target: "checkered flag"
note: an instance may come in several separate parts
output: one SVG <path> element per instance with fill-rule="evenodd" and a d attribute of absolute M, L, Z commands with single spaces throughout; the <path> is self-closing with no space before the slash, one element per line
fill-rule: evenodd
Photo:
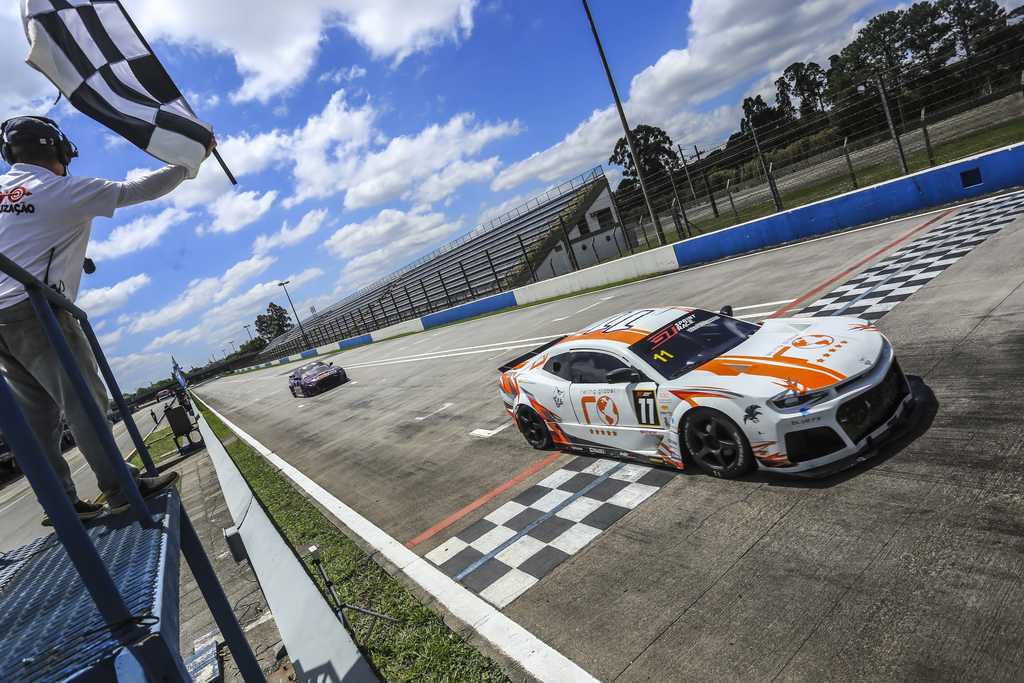
<path fill-rule="evenodd" d="M 48 77 L 74 107 L 122 136 L 135 145 L 162 161 L 187 168 L 191 177 L 195 177 L 213 138 L 212 127 L 198 119 L 118 0 L 22 0 L 22 16 L 30 46 L 27 63 Z"/>

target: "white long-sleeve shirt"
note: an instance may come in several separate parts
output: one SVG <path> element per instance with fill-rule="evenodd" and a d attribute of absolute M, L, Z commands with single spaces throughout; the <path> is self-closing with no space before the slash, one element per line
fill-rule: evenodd
<path fill-rule="evenodd" d="M 162 197 L 175 188 L 187 177 L 187 170 L 181 167 L 169 166 L 134 180 L 122 182 L 75 176 L 59 176 L 40 166 L 19 163 L 12 166 L 8 172 L 0 177 L 0 252 L 36 277 L 55 287 L 72 301 L 76 300 L 93 219 L 99 216 L 112 217 L 116 209 Z M 24 286 L 0 272 L 0 309 L 7 308 L 27 298 Z"/>

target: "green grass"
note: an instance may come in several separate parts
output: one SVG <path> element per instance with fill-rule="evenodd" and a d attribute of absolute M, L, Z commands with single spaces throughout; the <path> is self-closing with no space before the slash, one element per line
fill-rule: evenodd
<path fill-rule="evenodd" d="M 195 402 L 259 499 L 293 548 L 302 549 L 314 544 L 320 548 L 322 562 L 342 602 L 373 610 L 397 619 L 399 623 L 392 623 L 350 610 L 345 612 L 355 639 L 386 681 L 509 681 L 500 668 L 447 627 L 440 616 L 420 603 L 414 595 L 376 563 L 357 545 L 328 520 L 317 507 L 292 486 L 273 466 L 235 435 L 203 405 Z M 320 585 L 315 569 L 307 561 L 307 569 Z"/>
<path fill-rule="evenodd" d="M 163 461 L 178 453 L 170 427 L 164 427 L 155 431 L 143 440 L 146 445 L 155 464 L 158 465 Z M 140 455 L 134 450 L 132 455 L 128 460 L 129 463 L 141 468 L 142 464 Z"/>

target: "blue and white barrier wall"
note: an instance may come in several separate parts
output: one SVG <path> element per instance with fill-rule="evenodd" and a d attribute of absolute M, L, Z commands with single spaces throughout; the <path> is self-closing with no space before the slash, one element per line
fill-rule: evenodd
<path fill-rule="evenodd" d="M 1015 144 L 922 171 L 703 235 L 470 302 L 349 339 L 274 361 L 281 363 L 345 349 L 462 320 L 484 314 L 640 277 L 650 276 L 854 227 L 896 216 L 971 198 L 1024 184 L 1024 144 Z"/>

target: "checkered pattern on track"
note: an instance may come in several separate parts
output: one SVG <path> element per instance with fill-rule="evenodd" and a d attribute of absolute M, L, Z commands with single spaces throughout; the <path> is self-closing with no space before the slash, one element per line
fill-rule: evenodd
<path fill-rule="evenodd" d="M 799 315 L 820 317 L 840 315 L 858 317 L 873 321 L 878 319 L 929 282 L 1024 211 L 1024 193 L 996 198 L 967 207 L 948 221 L 919 237 L 892 254 L 831 291 L 801 311 Z"/>
<path fill-rule="evenodd" d="M 670 471 L 622 461 L 578 457 L 565 466 L 426 554 L 426 558 L 446 573 L 499 608 L 506 606 L 569 557 L 583 548 L 613 524 L 656 492 L 676 475 Z"/>

